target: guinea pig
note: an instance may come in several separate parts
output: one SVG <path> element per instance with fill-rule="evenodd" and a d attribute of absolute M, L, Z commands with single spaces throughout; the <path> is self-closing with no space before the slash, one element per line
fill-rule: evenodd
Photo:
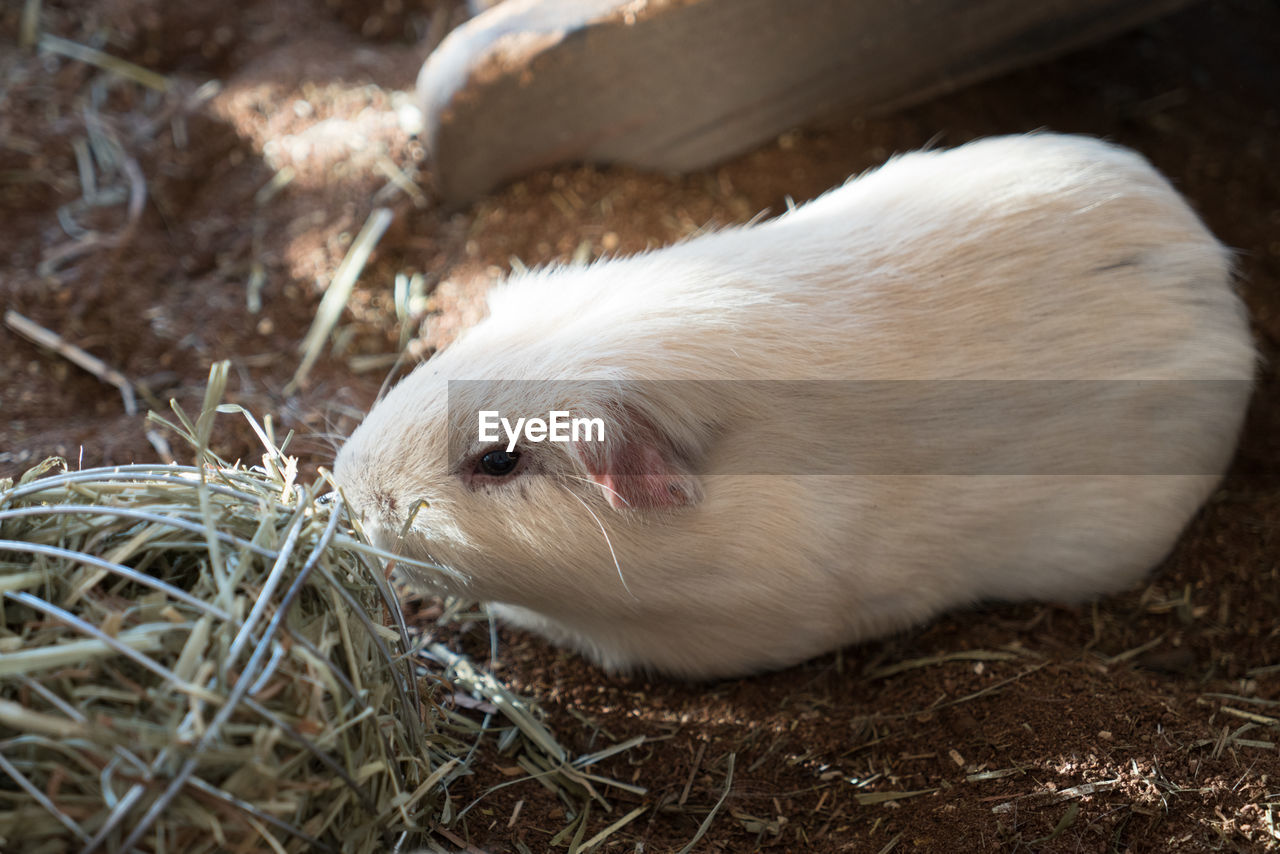
<path fill-rule="evenodd" d="M 409 568 L 423 589 L 486 600 L 498 617 L 580 651 L 605 668 L 655 670 L 690 678 L 723 677 L 782 667 L 833 649 L 910 626 L 953 607 L 990 599 L 1076 601 L 1132 586 L 1166 555 L 1230 462 L 1251 391 L 1256 355 L 1225 251 L 1169 183 L 1140 154 L 1090 138 L 1042 133 L 984 139 L 951 150 L 908 153 L 774 220 L 712 232 L 654 252 L 520 274 L 489 293 L 488 316 L 396 385 L 352 434 L 335 461 L 335 480 L 375 541 L 406 556 L 448 567 L 456 576 Z M 543 418 L 556 411 L 598 416 L 605 429 L 539 442 L 547 430 L 483 430 L 482 420 Z"/>

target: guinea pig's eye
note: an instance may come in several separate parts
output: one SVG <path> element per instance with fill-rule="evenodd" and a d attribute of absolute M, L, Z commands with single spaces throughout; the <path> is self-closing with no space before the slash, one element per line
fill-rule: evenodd
<path fill-rule="evenodd" d="M 498 449 L 485 453 L 480 459 L 477 466 L 479 472 L 494 477 L 503 477 L 511 474 L 517 466 L 520 456 L 520 452 Z"/>

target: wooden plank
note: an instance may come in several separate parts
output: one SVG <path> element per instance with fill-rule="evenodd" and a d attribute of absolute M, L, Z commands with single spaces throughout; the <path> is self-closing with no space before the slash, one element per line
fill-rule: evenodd
<path fill-rule="evenodd" d="M 1097 41 L 1183 6 L 1191 0 L 625 0 L 507 0 L 451 32 L 424 65 L 418 79 L 418 94 L 439 190 L 448 201 L 464 203 L 514 177 L 545 166 L 568 161 L 617 162 L 652 170 L 680 172 L 703 168 L 758 145 L 788 129 L 833 110 L 870 112 L 903 106 Z"/>

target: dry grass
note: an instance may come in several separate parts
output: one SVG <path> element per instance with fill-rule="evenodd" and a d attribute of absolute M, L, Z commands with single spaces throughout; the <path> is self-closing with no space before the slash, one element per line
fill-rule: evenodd
<path fill-rule="evenodd" d="M 208 450 L 208 436 L 218 412 L 246 414 L 237 406 L 220 406 L 228 366 L 214 366 L 202 414 L 192 421 L 175 405 L 176 422 L 157 418 L 194 447 L 197 465 L 140 465 L 72 472 L 54 458 L 0 487 L 0 842 L 4 850 L 59 851 L 76 844 L 87 851 L 243 850 L 367 852 L 423 843 L 465 814 L 450 800 L 449 785 L 471 772 L 476 740 L 491 728 L 529 774 L 562 796 L 573 818 L 565 831 L 580 843 L 590 802 L 609 810 L 601 787 L 645 790 L 594 776 L 588 767 L 640 742 L 634 740 L 586 757 L 572 758 L 523 701 L 465 658 L 436 643 L 429 655 L 444 666 L 441 676 L 423 680 L 382 564 L 389 557 L 361 539 L 324 476 L 309 486 L 296 482 L 296 461 L 284 455 L 266 427 L 249 418 L 267 450 L 259 467 L 231 465 Z M 489 712 L 485 725 L 441 704 L 446 685 L 472 693 Z M 486 728 L 496 713 L 507 725 Z"/>
<path fill-rule="evenodd" d="M 205 447 L 227 372 L 221 365 L 213 373 L 206 409 L 193 423 L 179 411 L 175 429 L 196 446 L 197 466 L 145 465 L 71 472 L 58 460 L 49 460 L 0 493 L 0 586 L 3 590 L 0 767 L 14 786 L 0 791 L 0 837 L 22 847 L 77 841 L 91 850 L 208 850 L 264 844 L 275 850 L 382 850 L 391 831 L 419 832 L 439 814 L 453 755 L 466 746 L 440 729 L 430 690 L 422 690 L 404 656 L 403 636 L 370 615 L 398 614 L 375 550 L 356 539 L 324 483 L 295 483 L 296 466 L 262 433 L 268 449 L 260 468 L 229 466 Z"/>

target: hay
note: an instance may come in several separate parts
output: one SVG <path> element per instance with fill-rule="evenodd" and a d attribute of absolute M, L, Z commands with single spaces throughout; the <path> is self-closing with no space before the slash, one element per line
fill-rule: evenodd
<path fill-rule="evenodd" d="M 488 793 L 458 811 L 449 794 L 450 783 L 470 774 L 479 741 L 487 734 L 537 782 L 555 791 L 567 807 L 570 828 L 584 830 L 591 803 L 612 812 L 602 787 L 644 796 L 644 787 L 599 776 L 588 769 L 645 741 L 640 737 L 576 759 L 564 749 L 529 704 L 465 657 L 437 643 L 414 650 L 383 566 L 392 556 L 367 543 L 324 474 L 312 485 L 298 484 L 296 461 L 284 455 L 265 427 L 236 405 L 220 405 L 229 365 L 214 366 L 202 413 L 194 422 L 175 404 L 176 423 L 150 415 L 192 445 L 198 465 L 136 465 L 71 472 L 60 458 L 47 460 L 17 481 L 0 480 L 0 851 L 196 852 L 230 850 L 369 852 L 429 847 Z M 229 464 L 207 449 L 214 419 L 219 412 L 246 416 L 267 450 L 258 468 Z M 488 709 L 482 724 L 436 701 L 466 690 Z M 644 811 L 632 811 L 590 840 L 596 845 Z M 424 662 L 436 662 L 439 672 L 422 680 Z M 440 567 L 414 563 L 418 572 L 448 572 Z"/>
<path fill-rule="evenodd" d="M 261 468 L 229 466 L 204 448 L 216 407 L 207 405 L 200 419 L 171 426 L 195 444 L 203 466 L 140 465 L 72 472 L 59 460 L 48 460 L 18 481 L 0 485 L 0 850 L 184 851 L 244 850 L 368 852 L 422 839 L 440 814 L 466 745 L 437 726 L 443 715 L 415 678 L 403 637 L 368 615 L 399 615 L 376 549 L 358 540 L 345 521 L 341 502 L 321 480 L 308 487 L 295 482 L 296 468 L 255 424 L 269 448 Z M 209 403 L 220 399 L 226 366 L 214 372 Z"/>
<path fill-rule="evenodd" d="M 374 553 L 339 529 L 341 502 L 317 500 L 318 487 L 297 485 L 287 461 L 269 458 L 265 469 L 141 465 L 39 476 L 62 465 L 45 463 L 0 495 L 0 588 L 3 592 L 0 676 L 0 768 L 17 787 L 0 788 L 0 838 L 25 850 L 57 850 L 73 840 L 88 848 L 191 851 L 270 846 L 273 850 L 383 851 L 392 841 L 388 831 L 422 829 L 431 819 L 439 791 L 423 784 L 452 759 L 434 749 L 419 711 L 430 708 L 403 657 L 399 638 L 366 616 L 393 602 Z"/>

